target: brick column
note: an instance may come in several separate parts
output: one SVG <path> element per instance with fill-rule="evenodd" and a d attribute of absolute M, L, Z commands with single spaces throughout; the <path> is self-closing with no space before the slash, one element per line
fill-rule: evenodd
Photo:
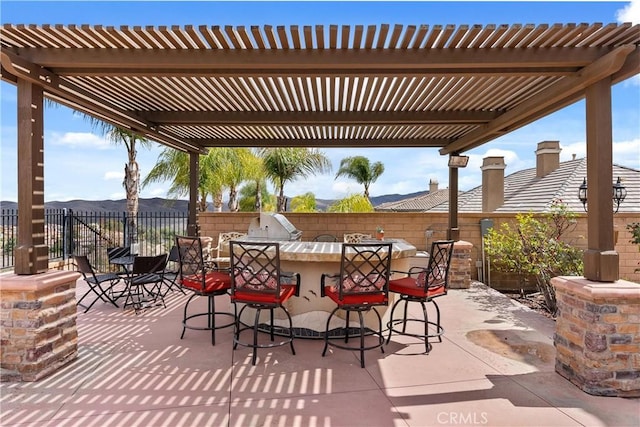
<path fill-rule="evenodd" d="M 51 271 L 34 275 L 18 275 L 11 273 L 0 274 L 0 320 L 1 330 L 0 354 L 1 362 L 1 381 L 36 381 L 48 375 L 77 358 L 76 300 L 75 295 L 77 279 L 81 276 L 76 272 L 68 271 Z"/>
<path fill-rule="evenodd" d="M 555 288 L 559 312 L 556 322 L 556 331 L 554 339 L 556 350 L 556 371 L 587 393 L 595 395 L 629 397 L 640 397 L 640 285 L 622 280 L 612 283 L 593 282 L 581 277 L 556 277 L 551 280 Z"/>
<path fill-rule="evenodd" d="M 471 279 L 471 253 L 473 246 L 470 242 L 464 241 L 456 241 L 454 245 L 449 274 L 449 288 L 454 289 L 467 289 L 470 287 Z"/>

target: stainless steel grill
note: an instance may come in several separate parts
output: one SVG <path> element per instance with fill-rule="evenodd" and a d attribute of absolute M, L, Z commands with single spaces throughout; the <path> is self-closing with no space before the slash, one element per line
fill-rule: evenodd
<path fill-rule="evenodd" d="M 248 238 L 290 241 L 298 241 L 301 239 L 302 231 L 298 230 L 284 215 L 276 213 L 260 213 L 260 216 L 251 220 L 248 231 Z"/>

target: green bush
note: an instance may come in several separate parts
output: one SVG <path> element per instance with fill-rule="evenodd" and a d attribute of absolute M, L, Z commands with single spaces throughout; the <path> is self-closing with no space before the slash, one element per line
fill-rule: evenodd
<path fill-rule="evenodd" d="M 523 285 L 528 281 L 528 277 L 536 277 L 536 289 L 544 296 L 547 310 L 555 316 L 557 309 L 555 290 L 551 284 L 551 278 L 560 275 L 583 275 L 582 251 L 562 240 L 562 236 L 568 231 L 575 227 L 575 213 L 568 211 L 566 205 L 556 200 L 552 205 L 549 213 L 544 214 L 537 219 L 532 213 L 516 215 L 516 224 L 503 223 L 498 230 L 490 229 L 485 239 L 486 252 L 490 258 L 492 268 L 500 272 L 515 273 Z"/>
<path fill-rule="evenodd" d="M 639 245 L 638 249 L 640 250 L 640 223 L 635 223 L 627 224 L 626 228 L 630 231 L 632 235 L 632 239 L 629 241 L 632 243 Z M 640 268 L 636 269 L 635 268 L 635 272 L 640 272 Z"/>

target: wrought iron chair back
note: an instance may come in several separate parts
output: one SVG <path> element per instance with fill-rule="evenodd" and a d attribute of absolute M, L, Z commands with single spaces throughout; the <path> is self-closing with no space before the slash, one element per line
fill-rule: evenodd
<path fill-rule="evenodd" d="M 190 236 L 176 236 L 176 245 L 178 249 L 179 265 L 179 283 L 182 290 L 187 290 L 193 293 L 185 303 L 182 323 L 183 327 L 181 340 L 184 336 L 186 329 L 203 330 L 210 330 L 212 345 L 215 345 L 215 330 L 232 326 L 235 322 L 235 314 L 227 311 L 216 311 L 215 304 L 215 297 L 227 294 L 231 286 L 231 279 L 227 273 L 213 269 L 206 262 L 203 255 L 203 245 L 200 237 Z M 204 296 L 208 298 L 207 311 L 189 312 L 189 307 L 192 301 L 199 296 Z M 207 317 L 207 326 L 201 326 L 192 320 L 199 317 Z M 221 325 L 215 322 L 218 315 L 228 317 L 230 321 Z"/>
<path fill-rule="evenodd" d="M 386 295 L 388 292 L 388 283 L 390 275 L 390 271 L 392 248 L 392 243 L 343 243 L 342 248 L 340 274 L 338 278 L 338 291 L 339 299 L 343 300 L 346 295 L 353 294 L 381 294 Z"/>

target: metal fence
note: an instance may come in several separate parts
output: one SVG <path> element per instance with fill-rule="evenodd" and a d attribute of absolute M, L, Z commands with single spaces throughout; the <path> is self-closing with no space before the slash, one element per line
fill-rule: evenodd
<path fill-rule="evenodd" d="M 138 213 L 136 238 L 128 239 L 126 225 L 128 217 L 126 212 L 76 212 L 70 209 L 46 209 L 45 214 L 45 243 L 49 248 L 49 260 L 65 260 L 74 255 L 87 255 L 96 269 L 105 270 L 109 268 L 106 252 L 109 247 L 123 246 L 128 242 L 137 242 L 139 255 L 153 255 L 169 251 L 174 242 L 175 235 L 186 235 L 188 212 L 146 212 Z M 1 259 L 0 270 L 14 267 L 14 253 L 17 243 L 18 210 L 4 208 L 1 212 L 1 223 L 2 231 L 0 243 Z"/>

